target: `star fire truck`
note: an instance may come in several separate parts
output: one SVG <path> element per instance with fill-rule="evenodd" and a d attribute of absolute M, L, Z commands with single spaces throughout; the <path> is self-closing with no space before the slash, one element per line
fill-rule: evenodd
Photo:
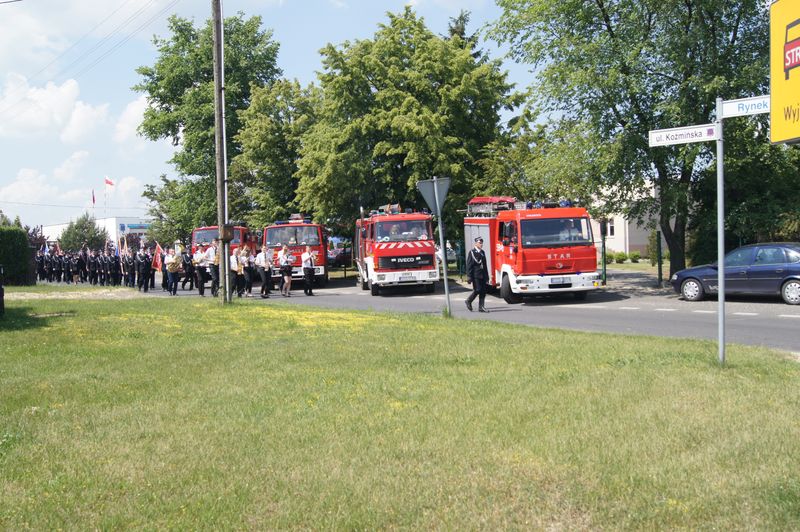
<path fill-rule="evenodd" d="M 380 287 L 408 285 L 424 286 L 427 293 L 435 290 L 435 282 L 439 280 L 439 270 L 435 255 L 436 251 L 432 231 L 431 214 L 424 212 L 400 211 L 400 205 L 388 205 L 365 215 L 362 209 L 361 219 L 357 220 L 353 247 L 355 260 L 358 270 L 358 282 L 363 290 L 370 290 L 373 296 L 379 295 Z"/>
<path fill-rule="evenodd" d="M 311 218 L 298 214 L 292 214 L 287 221 L 276 221 L 271 225 L 265 228 L 263 235 L 263 245 L 273 250 L 273 271 L 272 280 L 277 283 L 280 279 L 277 255 L 283 245 L 287 245 L 289 252 L 294 257 L 292 279 L 303 279 L 301 256 L 305 251 L 306 245 L 310 246 L 314 257 L 315 281 L 318 286 L 324 287 L 327 283 L 329 276 L 327 256 L 328 231 L 322 224 L 312 223 Z"/>
<path fill-rule="evenodd" d="M 523 296 L 569 292 L 580 300 L 585 299 L 589 291 L 599 289 L 600 277 L 597 271 L 597 252 L 594 244 L 589 214 L 585 208 L 571 206 L 568 202 L 536 204 L 518 201 L 512 197 L 475 197 L 468 203 L 465 221 L 465 250 L 471 250 L 476 237 L 483 237 L 489 275 L 489 286 L 500 289 L 500 294 L 507 303 L 519 303 Z"/>
<path fill-rule="evenodd" d="M 252 252 L 258 246 L 258 238 L 250 229 L 242 225 L 235 225 L 233 231 L 233 239 L 230 243 L 230 249 L 236 249 L 242 245 L 247 245 Z M 192 255 L 196 252 L 198 246 L 205 242 L 209 243 L 218 238 L 219 234 L 218 230 L 218 226 L 207 226 L 196 228 L 192 231 L 191 248 Z"/>

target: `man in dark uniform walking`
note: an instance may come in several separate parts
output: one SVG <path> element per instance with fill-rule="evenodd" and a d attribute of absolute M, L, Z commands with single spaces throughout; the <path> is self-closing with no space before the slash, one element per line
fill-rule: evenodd
<path fill-rule="evenodd" d="M 473 284 L 473 291 L 465 302 L 469 311 L 473 311 L 472 303 L 477 296 L 479 299 L 479 312 L 488 313 L 484 305 L 487 283 L 489 278 L 485 252 L 482 250 L 483 240 L 480 236 L 474 239 L 474 248 L 467 254 L 466 267 L 467 280 Z"/>
<path fill-rule="evenodd" d="M 186 285 L 188 281 L 190 287 L 189 289 L 191 292 L 194 288 L 194 283 L 195 269 L 192 260 L 192 256 L 190 246 L 186 246 L 183 250 L 182 255 L 182 264 L 184 276 L 182 282 L 182 289 L 186 291 Z"/>

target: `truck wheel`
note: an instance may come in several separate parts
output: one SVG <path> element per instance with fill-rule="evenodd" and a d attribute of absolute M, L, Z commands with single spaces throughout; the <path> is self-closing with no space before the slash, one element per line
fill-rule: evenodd
<path fill-rule="evenodd" d="M 588 292 L 586 291 L 581 291 L 579 292 L 574 292 L 574 296 L 576 300 L 581 301 L 585 301 L 587 298 Z"/>
<path fill-rule="evenodd" d="M 378 285 L 373 283 L 372 281 L 368 281 L 368 287 L 370 291 L 372 296 L 378 296 L 379 294 L 379 289 Z"/>
<path fill-rule="evenodd" d="M 425 285 L 425 293 L 434 293 L 435 291 L 435 283 L 430 283 Z"/>
<path fill-rule="evenodd" d="M 513 293 L 510 286 L 510 281 L 507 275 L 503 275 L 500 291 L 500 296 L 509 304 L 515 304 L 520 303 L 522 299 L 520 295 Z"/>
<path fill-rule="evenodd" d="M 361 277 L 360 275 L 360 273 L 357 281 L 360 285 L 362 290 L 367 290 L 369 289 L 368 282 Z"/>
<path fill-rule="evenodd" d="M 704 290 L 700 281 L 693 278 L 689 278 L 684 281 L 681 286 L 681 293 L 685 300 L 690 301 L 698 301 L 704 299 Z"/>
<path fill-rule="evenodd" d="M 796 305 L 800 304 L 800 281 L 792 279 L 794 280 L 789 280 L 782 285 L 781 294 L 785 303 L 792 305 Z"/>

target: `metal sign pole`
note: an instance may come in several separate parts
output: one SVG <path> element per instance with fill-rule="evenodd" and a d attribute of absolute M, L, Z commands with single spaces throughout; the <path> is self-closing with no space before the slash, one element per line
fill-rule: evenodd
<path fill-rule="evenodd" d="M 725 260 L 724 197 L 724 162 L 723 158 L 724 152 L 723 127 L 723 98 L 716 98 L 717 154 L 717 213 L 718 265 L 718 349 L 719 363 L 725 365 Z"/>
<path fill-rule="evenodd" d="M 440 250 L 442 254 L 442 258 L 444 282 L 447 310 L 447 315 L 451 317 L 451 307 L 449 291 L 447 261 L 447 252 L 445 247 L 444 232 L 442 217 L 437 187 L 437 177 L 433 175 L 433 188 L 436 207 L 436 212 L 438 220 L 438 224 L 440 245 Z"/>

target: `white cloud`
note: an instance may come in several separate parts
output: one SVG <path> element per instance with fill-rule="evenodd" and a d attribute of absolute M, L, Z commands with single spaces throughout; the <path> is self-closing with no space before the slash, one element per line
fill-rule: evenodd
<path fill-rule="evenodd" d="M 75 144 L 84 140 L 100 125 L 106 121 L 108 110 L 108 104 L 94 106 L 78 101 L 73 109 L 68 123 L 61 132 L 60 138 L 64 143 L 71 144 Z"/>
<path fill-rule="evenodd" d="M 108 104 L 93 106 L 78 100 L 80 92 L 78 83 L 74 80 L 68 80 L 60 85 L 50 82 L 43 87 L 31 86 L 26 78 L 16 73 L 8 74 L 0 96 L 0 138 L 29 138 L 58 133 L 61 140 L 67 143 L 78 143 L 105 120 L 107 115 Z"/>
<path fill-rule="evenodd" d="M 347 3 L 343 0 L 329 0 L 330 3 L 336 8 L 340 9 L 349 7 Z"/>
<path fill-rule="evenodd" d="M 147 97 L 143 95 L 128 104 L 116 123 L 113 138 L 114 142 L 121 144 L 128 144 L 136 140 L 140 141 L 136 149 L 140 150 L 144 145 L 141 138 L 137 134 L 137 130 L 143 119 L 144 112 L 147 107 Z"/>
<path fill-rule="evenodd" d="M 62 182 L 68 182 L 74 179 L 77 171 L 83 167 L 89 155 L 89 152 L 82 150 L 74 153 L 53 171 L 53 178 Z"/>

